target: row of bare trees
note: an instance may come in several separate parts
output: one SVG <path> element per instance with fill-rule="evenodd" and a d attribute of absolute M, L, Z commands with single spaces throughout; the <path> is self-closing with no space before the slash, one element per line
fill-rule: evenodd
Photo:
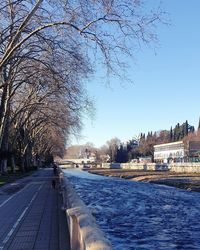
<path fill-rule="evenodd" d="M 0 123 L 0 140 L 1 172 L 6 172 L 8 163 L 15 170 L 16 161 L 22 170 L 32 165 L 37 165 L 40 160 L 46 157 L 63 154 L 67 137 L 74 131 L 79 131 L 81 123 L 81 114 L 91 106 L 82 82 L 95 70 L 95 66 L 98 59 L 105 65 L 108 72 L 119 72 L 118 68 L 123 66 L 120 53 L 132 54 L 134 47 L 142 42 L 148 43 L 156 38 L 154 34 L 154 26 L 162 14 L 159 10 L 150 14 L 145 13 L 141 1 L 124 0 L 120 1 L 110 0 L 77 0 L 73 1 L 55 0 L 2 0 L 0 4 Z"/>

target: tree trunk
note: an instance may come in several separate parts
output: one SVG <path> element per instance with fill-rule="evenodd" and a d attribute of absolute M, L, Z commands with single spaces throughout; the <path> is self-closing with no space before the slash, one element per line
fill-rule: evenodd
<path fill-rule="evenodd" d="M 37 155 L 33 156 L 33 166 L 34 168 L 38 168 L 38 164 L 36 156 Z"/>
<path fill-rule="evenodd" d="M 7 173 L 8 172 L 7 167 L 7 159 L 2 159 L 1 163 L 2 165 L 2 171 L 3 173 Z"/>
<path fill-rule="evenodd" d="M 0 72 L 0 76 L 2 80 L 2 84 L 3 82 L 4 84 L 3 90 L 1 98 L 0 113 L 0 149 L 2 146 L 3 141 L 5 126 L 6 128 L 7 118 L 6 120 L 7 115 L 8 105 L 9 94 L 7 81 L 6 72 L 6 67 L 3 72 Z"/>
<path fill-rule="evenodd" d="M 23 154 L 21 157 L 20 170 L 23 172 L 25 172 L 25 158 Z"/>
<path fill-rule="evenodd" d="M 11 156 L 11 163 L 12 173 L 15 173 L 16 171 L 16 167 L 15 158 L 13 154 Z"/>
<path fill-rule="evenodd" d="M 26 153 L 24 159 L 25 157 L 25 169 L 27 172 L 29 168 L 30 170 L 30 164 L 29 155 L 30 154 Z"/>
<path fill-rule="evenodd" d="M 8 155 L 9 151 L 9 142 L 8 144 L 9 139 L 9 135 L 10 121 L 10 116 L 9 118 L 10 112 L 10 106 L 8 102 L 7 103 L 7 110 L 5 115 L 4 124 L 5 128 L 4 126 L 4 131 L 3 131 L 1 143 L 0 148 L 1 152 L 4 152 L 4 155 L 2 160 L 2 164 L 3 172 L 7 172 L 7 165 L 9 154 Z"/>

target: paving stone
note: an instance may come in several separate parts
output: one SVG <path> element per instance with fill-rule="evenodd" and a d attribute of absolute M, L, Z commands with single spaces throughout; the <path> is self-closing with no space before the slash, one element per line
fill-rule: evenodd
<path fill-rule="evenodd" d="M 32 236 L 36 237 L 36 236 L 38 232 L 36 231 L 27 231 L 29 230 L 25 231 L 20 230 L 16 235 L 16 237 L 25 237 Z"/>
<path fill-rule="evenodd" d="M 2 207 L 0 207 L 0 249 L 7 250 L 66 250 L 70 249 L 69 244 L 69 235 L 66 218 L 61 216 L 65 213 L 61 210 L 62 203 L 61 196 L 58 191 L 51 188 L 52 170 L 38 171 L 37 177 L 27 177 L 27 180 L 24 180 L 24 183 L 28 183 L 28 185 L 17 193 Z M 0 205 L 5 201 L 1 198 Z M 33 201 L 31 200 L 35 197 Z"/>

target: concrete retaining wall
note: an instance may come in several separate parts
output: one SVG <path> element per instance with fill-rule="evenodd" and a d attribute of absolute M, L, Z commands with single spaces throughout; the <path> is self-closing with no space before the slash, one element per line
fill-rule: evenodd
<path fill-rule="evenodd" d="M 152 171 L 156 171 L 163 170 L 161 171 L 169 170 L 169 169 L 168 165 L 164 164 L 148 163 L 121 163 L 121 165 L 120 165 L 122 169 L 130 169 L 135 170 Z"/>
<path fill-rule="evenodd" d="M 100 167 L 105 168 L 110 168 L 110 163 L 102 163 L 102 166 Z"/>
<path fill-rule="evenodd" d="M 131 163 L 121 163 L 121 168 L 124 169 L 140 170 L 144 170 L 145 167 L 144 164 L 140 163 L 133 163 L 135 164 Z"/>
<path fill-rule="evenodd" d="M 104 233 L 100 229 L 97 224 L 95 219 L 88 208 L 84 203 L 79 197 L 74 189 L 66 177 L 62 177 L 60 181 L 62 186 L 63 198 L 64 207 L 67 208 L 66 211 L 69 229 L 70 233 L 70 238 L 71 250 L 111 250 L 113 249 L 111 244 L 105 237 Z"/>
<path fill-rule="evenodd" d="M 200 163 L 178 163 L 174 164 L 175 163 L 169 165 L 170 171 L 180 173 L 200 173 Z"/>
<path fill-rule="evenodd" d="M 200 163 L 178 163 L 166 164 L 148 163 L 120 163 L 122 164 L 116 163 L 107 163 L 101 167 L 115 169 L 129 169 L 142 171 L 168 171 L 180 173 L 200 173 Z"/>

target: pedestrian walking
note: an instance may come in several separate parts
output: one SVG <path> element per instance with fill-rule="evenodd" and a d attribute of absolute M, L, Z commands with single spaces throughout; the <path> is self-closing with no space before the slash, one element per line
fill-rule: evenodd
<path fill-rule="evenodd" d="M 54 190 L 56 187 L 56 180 L 54 179 L 52 179 L 51 185 Z"/>
<path fill-rule="evenodd" d="M 53 169 L 54 175 L 57 175 L 57 166 L 54 162 Z"/>

